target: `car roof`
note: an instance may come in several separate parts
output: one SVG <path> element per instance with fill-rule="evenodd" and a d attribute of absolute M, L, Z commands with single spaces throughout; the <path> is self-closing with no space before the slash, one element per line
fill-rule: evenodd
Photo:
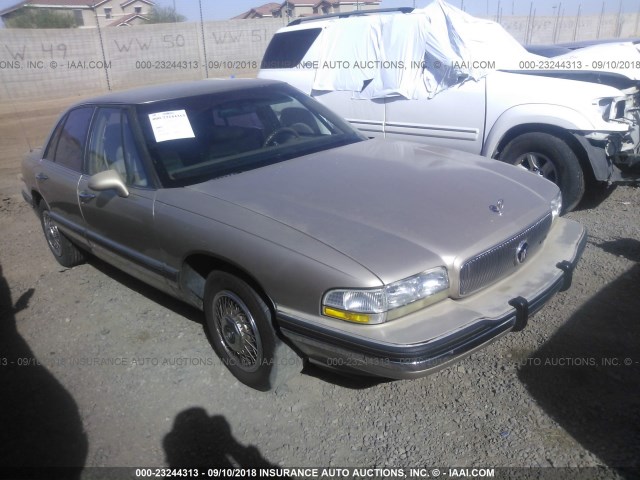
<path fill-rule="evenodd" d="M 74 107 L 91 104 L 121 104 L 138 105 L 208 94 L 215 94 L 263 87 L 271 85 L 284 85 L 284 82 L 262 79 L 208 79 L 203 80 L 164 84 L 153 85 L 111 93 L 87 99 L 76 103 Z"/>
<path fill-rule="evenodd" d="M 302 25 L 308 22 L 320 22 L 335 19 L 343 19 L 361 16 L 365 16 L 385 14 L 405 14 L 410 13 L 415 10 L 413 7 L 397 7 L 393 8 L 369 9 L 329 14 L 317 15 L 306 17 L 300 17 L 288 23 L 287 27 Z"/>

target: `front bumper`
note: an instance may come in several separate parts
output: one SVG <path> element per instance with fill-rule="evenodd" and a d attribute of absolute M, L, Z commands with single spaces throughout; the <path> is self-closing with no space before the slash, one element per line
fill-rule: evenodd
<path fill-rule="evenodd" d="M 285 311 L 278 311 L 277 318 L 282 334 L 307 356 L 311 362 L 327 367 L 358 372 L 392 379 L 415 378 L 429 374 L 477 350 L 510 331 L 523 330 L 532 315 L 542 308 L 553 295 L 570 287 L 573 271 L 586 245 L 586 232 L 580 224 L 559 218 L 545 243 L 545 247 L 531 259 L 531 263 L 511 276 L 477 294 L 461 300 L 448 299 L 414 314 L 410 318 L 391 321 L 381 326 L 350 326 L 339 329 L 330 324 L 321 324 Z M 403 337 L 415 340 L 402 342 Z"/>

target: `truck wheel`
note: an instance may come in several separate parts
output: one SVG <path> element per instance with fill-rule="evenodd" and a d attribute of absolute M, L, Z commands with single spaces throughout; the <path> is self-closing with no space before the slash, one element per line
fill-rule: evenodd
<path fill-rule="evenodd" d="M 278 338 L 272 326 L 271 313 L 268 307 L 259 295 L 245 282 L 234 276 L 222 271 L 214 271 L 208 276 L 205 286 L 204 308 L 207 325 L 215 351 L 225 365 L 235 377 L 243 383 L 253 388 L 264 391 L 276 388 L 287 381 L 292 375 L 302 370 L 302 361 L 293 350 Z"/>
<path fill-rule="evenodd" d="M 59 264 L 65 267 L 70 268 L 79 264 L 85 260 L 85 256 L 82 250 L 75 246 L 60 230 L 50 215 L 50 213 L 44 201 L 41 201 L 38 206 L 38 210 L 45 238 L 50 249 Z"/>
<path fill-rule="evenodd" d="M 570 211 L 579 203 L 585 193 L 585 183 L 584 174 L 577 156 L 567 143 L 555 136 L 547 133 L 533 132 L 520 135 L 509 142 L 500 155 L 500 160 L 524 168 L 557 184 L 562 193 L 563 205 L 563 213 Z"/>

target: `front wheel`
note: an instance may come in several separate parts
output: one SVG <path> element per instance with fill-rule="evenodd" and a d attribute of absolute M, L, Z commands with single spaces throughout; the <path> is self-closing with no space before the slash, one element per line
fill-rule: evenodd
<path fill-rule="evenodd" d="M 295 352 L 278 338 L 273 328 L 271 312 L 260 296 L 244 281 L 223 271 L 214 271 L 208 276 L 205 287 L 204 307 L 207 325 L 215 351 L 225 365 L 235 377 L 243 383 L 253 388 L 264 391 L 274 388 L 285 382 L 291 375 L 300 371 L 302 367 L 302 362 Z"/>
<path fill-rule="evenodd" d="M 510 141 L 500 155 L 500 160 L 524 168 L 553 182 L 559 187 L 562 193 L 563 205 L 563 213 L 572 210 L 581 200 L 585 191 L 585 183 L 584 174 L 577 156 L 568 144 L 561 139 L 551 134 L 540 132 L 534 132 L 521 135 Z"/>
<path fill-rule="evenodd" d="M 44 201 L 41 201 L 38 207 L 38 210 L 45 238 L 50 249 L 59 264 L 65 267 L 70 268 L 81 263 L 85 260 L 85 256 L 83 252 L 70 241 L 59 229 L 56 223 L 51 217 L 50 212 Z"/>

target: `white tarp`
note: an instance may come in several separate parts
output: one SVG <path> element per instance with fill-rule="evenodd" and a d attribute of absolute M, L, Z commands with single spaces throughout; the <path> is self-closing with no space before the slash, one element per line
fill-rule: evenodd
<path fill-rule="evenodd" d="M 329 26 L 330 34 L 323 36 L 322 52 L 313 87 L 314 90 L 340 90 L 353 91 L 355 96 L 361 98 L 376 98 L 397 95 L 412 99 L 430 98 L 440 91 L 468 80 L 478 80 L 496 68 L 517 69 L 520 61 L 543 58 L 529 53 L 507 32 L 498 23 L 473 17 L 441 0 L 436 0 L 423 9 L 416 9 L 410 14 L 353 17 L 349 22 L 335 21 Z"/>

